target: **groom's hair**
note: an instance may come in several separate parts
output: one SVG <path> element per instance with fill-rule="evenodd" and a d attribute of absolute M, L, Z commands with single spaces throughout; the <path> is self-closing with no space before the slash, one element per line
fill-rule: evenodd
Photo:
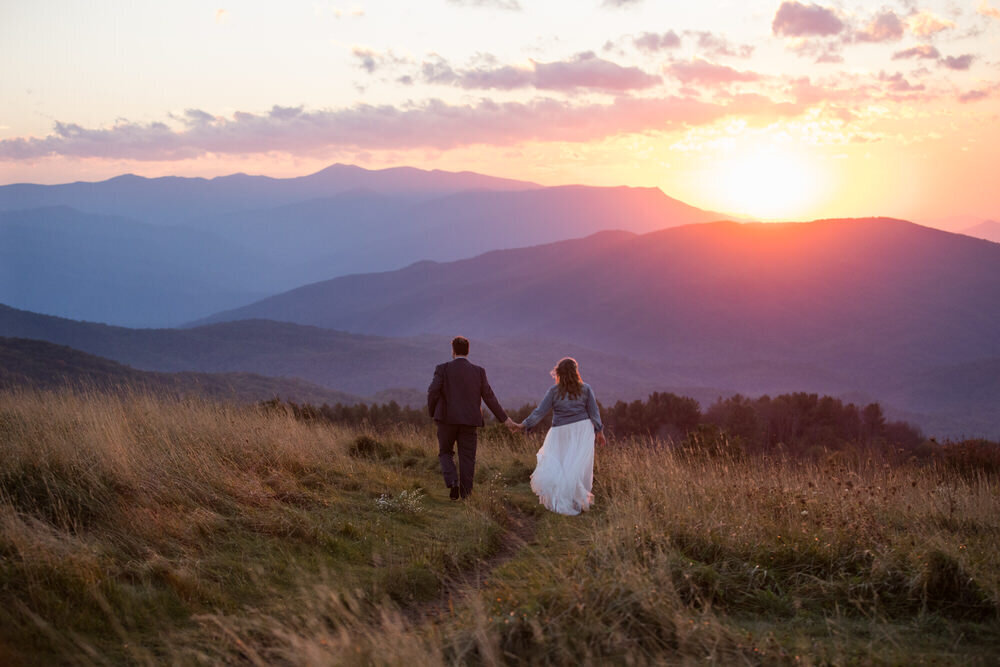
<path fill-rule="evenodd" d="M 458 336 L 451 341 L 452 349 L 454 354 L 460 356 L 468 356 L 470 347 L 469 341 L 466 337 Z"/>

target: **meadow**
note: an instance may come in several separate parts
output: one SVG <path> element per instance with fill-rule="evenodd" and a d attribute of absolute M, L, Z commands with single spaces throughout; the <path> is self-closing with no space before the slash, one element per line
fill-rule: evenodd
<path fill-rule="evenodd" d="M 885 456 L 875 450 L 844 450 L 798 460 L 779 453 L 747 455 L 720 436 L 676 444 L 639 437 L 614 441 L 596 453 L 594 509 L 579 517 L 556 516 L 541 509 L 527 485 L 541 436 L 515 436 L 494 425 L 481 433 L 476 491 L 468 502 L 451 502 L 440 479 L 432 427 L 373 427 L 304 421 L 286 409 L 127 394 L 9 391 L 0 395 L 0 664 L 390 664 L 425 665 L 458 664 L 993 664 L 1000 653 L 1000 480 L 989 470 Z"/>

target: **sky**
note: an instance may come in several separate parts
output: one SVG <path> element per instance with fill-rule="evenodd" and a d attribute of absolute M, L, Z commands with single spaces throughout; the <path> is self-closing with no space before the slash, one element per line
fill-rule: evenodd
<path fill-rule="evenodd" d="M 956 229 L 980 219 L 1000 219 L 1000 183 L 995 166 L 1000 149 L 1000 3 L 996 0 L 905 0 L 875 3 L 762 0 L 671 2 L 664 0 L 490 0 L 228 1 L 0 1 L 0 183 L 94 181 L 125 173 L 211 177 L 238 172 L 285 177 L 309 174 L 337 161 L 373 169 L 404 165 L 428 169 L 467 170 L 543 183 L 650 186 L 698 207 L 765 220 L 884 215 Z"/>

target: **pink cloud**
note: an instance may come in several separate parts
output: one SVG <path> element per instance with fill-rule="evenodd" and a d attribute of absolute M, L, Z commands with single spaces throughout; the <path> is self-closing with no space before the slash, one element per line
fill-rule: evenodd
<path fill-rule="evenodd" d="M 974 59 L 974 55 L 969 54 L 958 56 L 947 56 L 939 61 L 942 65 L 949 69 L 956 70 L 968 70 Z"/>
<path fill-rule="evenodd" d="M 424 148 L 443 150 L 470 145 L 507 146 L 529 141 L 555 141 L 584 142 L 627 133 L 672 130 L 711 123 L 728 116 L 788 116 L 803 112 L 803 105 L 775 102 L 758 94 L 732 97 L 724 103 L 710 103 L 687 97 L 636 98 L 623 96 L 608 104 L 571 105 L 559 99 L 540 99 L 525 103 L 483 100 L 476 104 L 453 105 L 437 100 L 404 107 L 361 105 L 343 109 L 307 111 L 301 108 L 277 107 L 266 113 L 237 112 L 230 118 L 217 117 L 199 110 L 188 111 L 181 119 L 184 128 L 175 129 L 158 122 L 148 124 L 121 122 L 109 128 L 85 128 L 75 124 L 57 123 L 53 133 L 43 138 L 24 137 L 0 140 L 0 160 L 30 160 L 56 155 L 76 157 L 165 161 L 196 158 L 206 154 L 243 155 L 278 152 L 302 155 L 323 155 L 334 149 L 374 150 Z"/>
<path fill-rule="evenodd" d="M 881 13 L 874 19 L 862 30 L 858 32 L 857 37 L 859 41 L 866 42 L 878 42 L 897 41 L 902 38 L 904 31 L 904 23 L 893 11 L 889 10 Z"/>
<path fill-rule="evenodd" d="M 754 46 L 747 44 L 736 45 L 731 43 L 724 37 L 708 31 L 685 31 L 685 35 L 696 37 L 698 49 L 703 53 L 716 57 L 727 57 L 750 58 L 755 50 Z"/>
<path fill-rule="evenodd" d="M 889 84 L 888 89 L 892 92 L 899 93 L 903 93 L 924 91 L 925 87 L 923 84 L 913 85 L 906 80 L 902 73 L 898 72 L 892 75 L 890 75 L 884 72 L 880 72 L 878 76 L 879 81 Z"/>
<path fill-rule="evenodd" d="M 535 88 L 551 90 L 564 90 L 580 88 L 593 88 L 605 90 L 620 91 L 647 88 L 661 83 L 660 77 L 649 74 L 636 67 L 624 67 L 598 57 L 592 51 L 576 55 L 571 61 L 544 63 L 538 62 L 534 63 L 535 78 L 534 82 Z"/>
<path fill-rule="evenodd" d="M 825 102 L 830 103 L 841 103 L 845 105 L 852 105 L 870 100 L 873 95 L 872 89 L 866 84 L 856 81 L 839 81 L 835 79 L 829 79 L 822 81 L 819 85 L 814 84 L 807 76 L 791 80 L 788 92 L 801 105 L 810 106 Z"/>
<path fill-rule="evenodd" d="M 974 90 L 968 91 L 959 95 L 958 100 L 963 103 L 966 103 L 978 101 L 988 98 L 991 94 L 985 90 L 978 89 Z"/>
<path fill-rule="evenodd" d="M 977 12 L 981 15 L 997 19 L 1000 19 L 1000 10 L 992 6 L 988 0 L 981 0 L 977 8 Z"/>
<path fill-rule="evenodd" d="M 893 60 L 913 58 L 924 59 L 932 59 L 937 60 L 940 56 L 938 49 L 930 45 L 920 45 L 894 53 L 892 57 Z"/>
<path fill-rule="evenodd" d="M 922 37 L 927 37 L 942 31 L 955 27 L 955 23 L 949 20 L 941 18 L 925 10 L 907 17 L 906 23 L 913 34 Z"/>
<path fill-rule="evenodd" d="M 658 33 L 644 32 L 633 40 L 634 45 L 640 50 L 648 52 L 655 52 L 679 47 L 681 44 L 681 39 L 673 30 L 663 33 Z"/>
<path fill-rule="evenodd" d="M 440 57 L 422 64 L 422 74 L 425 81 L 438 84 L 452 85 L 469 89 L 502 89 L 506 90 L 531 87 L 542 90 L 569 91 L 580 89 L 591 89 L 618 92 L 648 88 L 660 84 L 662 78 L 647 73 L 637 67 L 625 67 L 598 57 L 592 51 L 575 55 L 571 60 L 545 63 L 532 61 L 531 68 L 507 66 L 474 68 L 457 70 Z"/>
<path fill-rule="evenodd" d="M 780 6 L 772 22 L 772 34 L 790 37 L 825 36 L 839 34 L 846 26 L 832 10 L 815 4 L 803 4 L 793 0 L 785 1 Z"/>
<path fill-rule="evenodd" d="M 689 62 L 676 62 L 664 67 L 665 71 L 683 83 L 687 84 L 694 83 L 705 85 L 721 85 L 743 81 L 757 81 L 761 76 L 751 71 L 742 71 L 723 65 L 713 63 L 700 59 L 696 59 Z"/>

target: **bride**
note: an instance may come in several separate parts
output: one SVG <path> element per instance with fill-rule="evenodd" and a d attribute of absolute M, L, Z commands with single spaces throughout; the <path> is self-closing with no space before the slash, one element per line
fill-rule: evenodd
<path fill-rule="evenodd" d="M 531 477 L 531 488 L 546 508 L 560 514 L 573 515 L 588 510 L 593 500 L 592 490 L 595 439 L 603 446 L 606 442 L 595 396 L 591 387 L 582 381 L 576 360 L 568 357 L 560 360 L 550 374 L 556 382 L 548 391 L 538 406 L 518 427 L 522 429 L 530 429 L 539 423 L 549 411 L 553 412 L 552 428 L 548 432 L 537 455 L 537 466 Z"/>

